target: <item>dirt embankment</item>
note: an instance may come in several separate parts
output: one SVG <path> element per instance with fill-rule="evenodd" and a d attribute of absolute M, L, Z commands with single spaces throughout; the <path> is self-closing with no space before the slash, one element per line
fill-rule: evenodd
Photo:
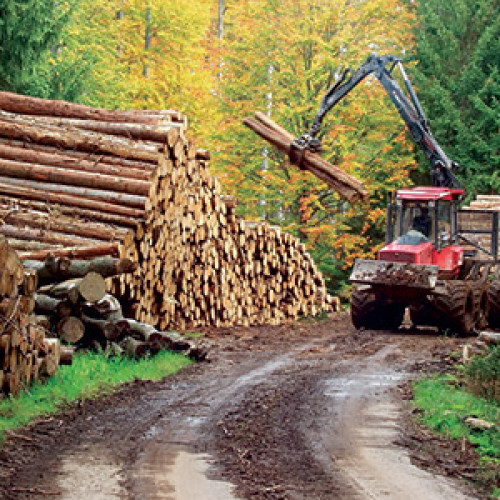
<path fill-rule="evenodd" d="M 440 455 L 422 455 L 414 445 L 411 453 L 401 443 L 417 443 L 423 439 L 419 429 L 403 425 L 409 418 L 402 402 L 407 396 L 406 381 L 419 373 L 448 366 L 450 353 L 458 350 L 462 341 L 418 332 L 355 332 L 346 314 L 319 321 L 302 321 L 281 327 L 239 328 L 205 332 L 213 345 L 212 362 L 195 365 L 160 383 L 133 383 L 111 397 L 79 405 L 60 416 L 47 419 L 22 432 L 23 438 L 10 439 L 0 452 L 1 475 L 0 498 L 29 498 L 57 495 L 62 498 L 161 498 L 177 500 L 250 498 L 269 499 L 396 498 L 480 498 L 482 493 L 467 491 L 465 483 L 440 476 L 438 472 L 452 476 L 464 471 L 464 463 L 472 467 L 476 458 L 471 451 L 440 445 Z M 416 468 L 410 461 L 411 455 L 420 456 L 428 471 Z"/>

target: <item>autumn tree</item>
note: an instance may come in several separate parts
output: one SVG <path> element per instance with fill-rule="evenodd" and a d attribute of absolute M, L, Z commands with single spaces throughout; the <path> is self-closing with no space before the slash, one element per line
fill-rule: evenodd
<path fill-rule="evenodd" d="M 370 201 L 365 205 L 349 206 L 317 179 L 290 165 L 286 158 L 271 150 L 242 125 L 242 118 L 258 110 L 266 112 L 297 137 L 307 131 L 318 107 L 320 98 L 342 69 L 348 66 L 357 67 L 373 51 L 401 54 L 412 47 L 411 28 L 412 16 L 401 2 L 374 0 L 358 2 L 309 0 L 305 2 L 264 0 L 238 1 L 227 9 L 225 20 L 224 72 L 222 77 L 221 100 L 223 120 L 216 132 L 215 168 L 227 191 L 239 194 L 241 215 L 267 219 L 300 236 L 312 251 L 333 288 L 340 287 L 355 257 L 371 255 L 382 239 L 386 191 L 406 184 L 414 162 L 402 121 L 380 85 L 370 77 L 325 117 L 323 129 L 324 157 L 364 181 L 370 193 Z"/>
<path fill-rule="evenodd" d="M 87 103 L 99 106 L 142 109 L 172 109 L 187 113 L 193 130 L 200 129 L 201 120 L 209 120 L 211 111 L 215 107 L 209 103 L 213 100 L 212 87 L 212 73 L 207 64 L 207 46 L 212 17 L 212 3 L 207 0 L 157 0 L 153 1 L 125 0 L 81 0 L 81 8 L 72 26 L 73 54 L 91 53 L 96 61 L 93 68 L 93 75 L 97 86 L 84 98 Z"/>
<path fill-rule="evenodd" d="M 498 0 L 480 0 L 473 2 L 462 0 L 445 3 L 435 0 L 419 0 L 417 7 L 418 24 L 415 30 L 418 65 L 415 71 L 417 79 L 419 95 L 423 105 L 427 109 L 433 132 L 449 156 L 462 165 L 458 175 L 464 182 L 470 196 L 480 193 L 500 193 L 500 137 L 498 133 L 500 126 L 500 22 Z"/>

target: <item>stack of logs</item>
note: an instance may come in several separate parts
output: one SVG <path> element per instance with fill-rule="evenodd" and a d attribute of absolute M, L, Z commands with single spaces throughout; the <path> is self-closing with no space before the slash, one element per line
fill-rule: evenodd
<path fill-rule="evenodd" d="M 42 376 L 53 376 L 60 363 L 71 363 L 72 349 L 62 349 L 58 339 L 46 337 L 45 330 L 42 325 L 38 324 L 35 314 L 35 295 L 37 280 L 36 272 L 29 270 L 25 270 L 15 250 L 11 248 L 4 236 L 0 236 L 0 392 L 16 395 L 22 387 L 27 387 Z"/>
<path fill-rule="evenodd" d="M 100 257 L 89 260 L 72 260 L 66 257 L 55 257 L 50 255 L 43 261 L 25 261 L 24 265 L 37 275 L 40 284 L 35 295 L 35 310 L 38 324 L 57 336 L 64 344 L 79 348 L 102 350 L 113 355 L 121 355 L 137 358 L 156 353 L 163 348 L 178 351 L 197 359 L 203 358 L 206 354 L 203 348 L 173 332 L 160 332 L 150 325 L 124 318 L 120 302 L 106 291 L 105 277 L 127 274 L 135 269 L 136 265 L 129 260 L 110 257 Z"/>
<path fill-rule="evenodd" d="M 500 195 L 478 195 L 475 200 L 471 201 L 468 206 L 464 206 L 458 216 L 458 226 L 460 231 L 465 231 L 464 236 L 478 246 L 469 245 L 465 242 L 461 242 L 466 249 L 476 253 L 476 258 L 481 259 L 490 260 L 492 256 L 476 247 L 490 251 L 492 243 L 493 213 L 500 213 Z M 500 259 L 500 250 L 497 256 Z M 476 231 L 469 233 L 467 231 Z M 483 231 L 482 233 L 477 231 Z"/>
<path fill-rule="evenodd" d="M 337 304 L 326 292 L 322 276 L 298 239 L 264 223 L 251 223 L 235 217 L 235 198 L 222 196 L 220 184 L 208 171 L 209 153 L 195 147 L 186 140 L 184 117 L 171 112 L 110 111 L 55 101 L 49 101 L 0 92 L 0 183 L 0 215 L 4 223 L 0 228 L 23 259 L 42 260 L 49 255 L 83 258 L 118 255 L 137 264 L 136 271 L 108 280 L 109 291 L 126 307 L 126 315 L 163 330 L 172 328 L 187 329 L 206 325 L 227 326 L 238 324 L 276 323 L 332 309 Z"/>

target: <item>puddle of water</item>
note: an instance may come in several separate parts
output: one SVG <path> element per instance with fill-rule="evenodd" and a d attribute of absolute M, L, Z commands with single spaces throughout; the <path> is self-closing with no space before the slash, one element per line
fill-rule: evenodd
<path fill-rule="evenodd" d="M 354 374 L 348 377 L 343 377 L 332 379 L 325 381 L 326 388 L 324 392 L 325 396 L 337 398 L 345 398 L 355 394 L 357 396 L 361 392 L 372 392 L 368 390 L 381 389 L 393 386 L 405 377 L 401 374 L 396 373 L 378 372 L 380 373 Z"/>
<path fill-rule="evenodd" d="M 124 498 L 126 493 L 119 483 L 122 479 L 119 466 L 106 450 L 99 447 L 93 447 L 64 457 L 61 462 L 61 466 L 57 478 L 57 489 L 61 491 L 61 500 L 80 500 L 84 499 L 105 500 Z"/>
<path fill-rule="evenodd" d="M 137 475 L 134 479 L 136 491 L 141 493 L 141 498 L 151 500 L 237 500 L 232 493 L 233 485 L 222 481 L 212 480 L 207 477 L 207 472 L 210 466 L 208 456 L 204 455 L 191 453 L 177 447 L 173 450 L 171 446 L 158 446 L 153 450 L 149 449 L 147 455 L 143 457 Z"/>

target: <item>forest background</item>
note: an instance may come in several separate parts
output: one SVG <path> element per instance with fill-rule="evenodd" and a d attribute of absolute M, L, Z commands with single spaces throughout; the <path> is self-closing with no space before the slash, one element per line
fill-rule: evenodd
<path fill-rule="evenodd" d="M 77 102 L 102 107 L 128 109 L 176 109 L 188 115 L 190 140 L 212 152 L 211 170 L 220 179 L 225 193 L 239 196 L 238 214 L 248 219 L 266 220 L 301 238 L 322 270 L 331 293 L 345 293 L 348 273 L 356 257 L 372 257 L 383 241 L 387 192 L 416 183 L 429 183 L 428 164 L 413 144 L 395 108 L 377 81 L 370 77 L 328 114 L 323 123 L 323 156 L 365 183 L 370 195 L 366 203 L 347 204 L 312 175 L 299 170 L 242 125 L 242 119 L 260 109 L 298 137 L 308 130 L 322 96 L 344 67 L 356 68 L 373 52 L 401 56 L 439 143 L 451 158 L 462 165 L 458 175 L 466 187 L 469 198 L 479 193 L 499 193 L 500 187 L 500 12 L 498 0 L 415 1 L 375 0 L 140 0 L 36 0 L 14 1 L 0 0 L 0 90 Z"/>

